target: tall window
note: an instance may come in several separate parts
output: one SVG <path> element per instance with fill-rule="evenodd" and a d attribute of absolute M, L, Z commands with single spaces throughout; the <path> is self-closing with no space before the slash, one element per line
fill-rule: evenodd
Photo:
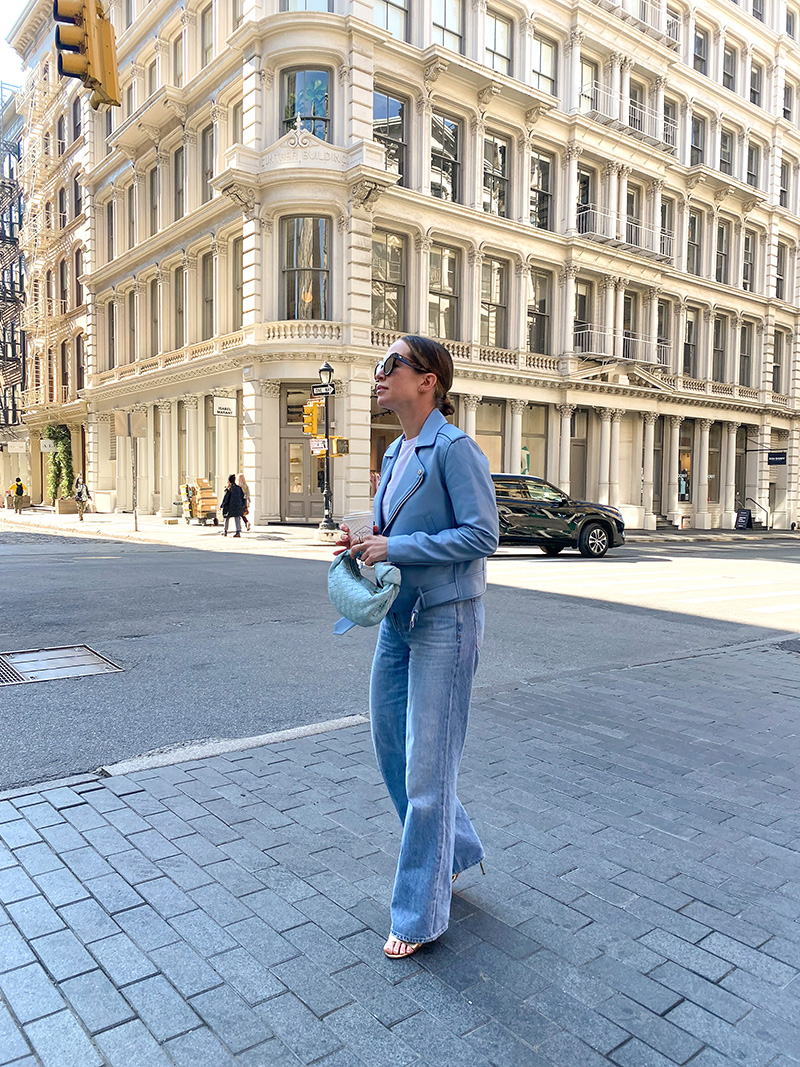
<path fill-rule="evenodd" d="M 83 263 L 82 250 L 79 248 L 75 250 L 73 261 L 74 286 L 75 298 L 75 306 L 78 307 L 82 305 L 84 301 L 83 285 L 81 279 L 83 272 Z"/>
<path fill-rule="evenodd" d="M 132 183 L 127 190 L 127 245 L 128 249 L 133 249 L 135 242 L 136 220 L 136 198 L 135 187 Z"/>
<path fill-rule="evenodd" d="M 238 330 L 242 328 L 243 322 L 244 287 L 243 270 L 243 237 L 238 237 L 233 241 L 232 250 L 232 287 L 233 291 L 232 310 L 232 330 Z"/>
<path fill-rule="evenodd" d="M 112 113 L 114 108 L 109 108 L 106 113 L 105 124 L 105 137 L 106 141 L 105 148 L 105 154 L 108 154 L 114 149 L 110 141 L 113 131 L 114 122 Z"/>
<path fill-rule="evenodd" d="M 707 74 L 708 60 L 708 33 L 700 28 L 695 30 L 693 55 L 693 66 L 695 70 L 703 74 Z"/>
<path fill-rule="evenodd" d="M 288 72 L 283 74 L 284 125 L 286 129 L 292 128 L 299 114 L 302 127 L 324 141 L 330 140 L 329 131 L 330 108 L 329 89 L 329 74 L 326 70 L 302 69 Z"/>
<path fill-rule="evenodd" d="M 459 326 L 459 294 L 458 289 L 459 267 L 459 252 L 455 249 L 434 243 L 430 252 L 430 285 L 428 301 L 428 332 L 434 337 L 446 339 L 457 339 Z"/>
<path fill-rule="evenodd" d="M 670 302 L 661 300 L 658 304 L 657 313 L 657 347 L 658 363 L 662 366 L 669 367 L 671 363 L 672 335 L 672 306 Z"/>
<path fill-rule="evenodd" d="M 62 114 L 57 121 L 56 130 L 57 154 L 60 156 L 64 154 L 66 147 L 66 116 Z"/>
<path fill-rule="evenodd" d="M 697 275 L 701 274 L 701 251 L 702 215 L 697 211 L 690 210 L 688 215 L 687 240 L 687 272 Z"/>
<path fill-rule="evenodd" d="M 151 96 L 155 93 L 157 86 L 157 62 L 155 59 L 147 66 L 147 93 L 148 97 Z"/>
<path fill-rule="evenodd" d="M 734 135 L 730 130 L 722 129 L 720 133 L 720 151 L 719 168 L 722 173 L 729 175 L 733 174 Z"/>
<path fill-rule="evenodd" d="M 742 285 L 743 290 L 748 291 L 754 291 L 755 283 L 755 257 L 756 235 L 754 231 L 750 230 L 745 230 L 743 246 Z"/>
<path fill-rule="evenodd" d="M 329 315 L 329 219 L 317 216 L 298 216 L 284 219 L 283 224 L 283 279 L 286 319 L 327 319 Z"/>
<path fill-rule="evenodd" d="M 373 11 L 373 17 L 376 25 L 387 31 L 400 40 L 407 40 L 408 0 L 374 0 Z"/>
<path fill-rule="evenodd" d="M 213 20 L 213 4 L 209 4 L 200 12 L 200 37 L 201 59 L 201 67 L 206 67 L 211 61 L 213 57 L 214 45 Z"/>
<path fill-rule="evenodd" d="M 751 142 L 748 144 L 747 157 L 746 180 L 749 185 L 755 188 L 759 187 L 761 162 L 761 154 L 760 147 Z"/>
<path fill-rule="evenodd" d="M 719 221 L 717 227 L 716 270 L 716 281 L 723 284 L 729 284 L 729 268 L 730 234 L 731 230 L 730 223 L 725 221 Z"/>
<path fill-rule="evenodd" d="M 201 339 L 205 340 L 213 336 L 214 332 L 214 258 L 213 253 L 209 252 L 203 255 L 201 259 L 201 283 L 202 303 L 201 326 Z"/>
<path fill-rule="evenodd" d="M 81 134 L 82 125 L 81 102 L 80 97 L 76 95 L 72 104 L 72 120 L 73 140 L 77 139 Z"/>
<path fill-rule="evenodd" d="M 106 333 L 108 369 L 113 369 L 116 364 L 116 305 L 113 298 L 106 304 Z"/>
<path fill-rule="evenodd" d="M 791 122 L 793 118 L 794 102 L 794 88 L 790 83 L 786 83 L 784 87 L 783 110 L 783 117 L 787 120 Z"/>
<path fill-rule="evenodd" d="M 784 243 L 778 241 L 776 259 L 776 270 L 775 295 L 778 300 L 786 300 L 786 274 L 788 254 L 788 246 Z"/>
<path fill-rule="evenodd" d="M 529 273 L 528 280 L 528 307 L 527 316 L 528 338 L 528 348 L 530 352 L 544 354 L 549 353 L 550 337 L 551 294 L 551 278 L 549 274 L 532 269 Z"/>
<path fill-rule="evenodd" d="M 59 303 L 58 312 L 63 315 L 67 312 L 69 304 L 68 267 L 66 258 L 60 260 L 58 267 L 59 289 Z"/>
<path fill-rule="evenodd" d="M 752 11 L 753 17 L 760 21 L 764 22 L 764 0 L 752 0 Z"/>
<path fill-rule="evenodd" d="M 73 194 L 73 216 L 76 217 L 82 213 L 82 189 L 78 174 L 73 179 L 73 184 L 72 188 Z"/>
<path fill-rule="evenodd" d="M 158 171 L 157 166 L 153 166 L 149 172 L 148 178 L 149 192 L 149 233 L 152 237 L 157 231 L 158 227 Z"/>
<path fill-rule="evenodd" d="M 244 141 L 243 130 L 243 101 L 239 100 L 233 105 L 231 113 L 231 121 L 232 143 L 241 145 Z"/>
<path fill-rule="evenodd" d="M 580 65 L 580 107 L 583 114 L 598 110 L 598 65 L 582 55 Z"/>
<path fill-rule="evenodd" d="M 796 34 L 796 12 L 790 8 L 787 8 L 786 15 L 786 31 L 787 35 L 794 39 Z"/>
<path fill-rule="evenodd" d="M 57 196 L 58 214 L 58 222 L 59 228 L 64 228 L 67 224 L 68 219 L 67 204 L 67 192 L 64 186 L 59 188 Z"/>
<path fill-rule="evenodd" d="M 183 147 L 179 147 L 173 154 L 173 207 L 174 221 L 183 217 L 185 208 L 185 168 L 184 163 L 185 151 Z"/>
<path fill-rule="evenodd" d="M 70 380 L 69 353 L 67 342 L 66 340 L 61 342 L 60 349 L 60 374 L 61 396 L 68 396 Z"/>
<path fill-rule="evenodd" d="M 376 89 L 373 94 L 373 132 L 375 140 L 384 146 L 386 153 L 386 170 L 400 176 L 400 185 L 403 181 L 406 169 L 407 138 L 406 123 L 406 106 L 404 101 L 380 89 Z"/>
<path fill-rule="evenodd" d="M 660 247 L 661 256 L 662 255 L 672 259 L 675 253 L 674 240 L 675 231 L 674 226 L 674 201 L 666 197 L 662 199 L 661 210 Z"/>
<path fill-rule="evenodd" d="M 704 163 L 705 149 L 706 121 L 700 116 L 692 115 L 691 127 L 690 164 L 693 166 Z"/>
<path fill-rule="evenodd" d="M 46 300 L 45 304 L 46 310 L 46 314 L 51 317 L 54 313 L 53 272 L 48 270 L 46 274 L 45 283 L 45 296 Z"/>
<path fill-rule="evenodd" d="M 150 355 L 155 356 L 159 351 L 159 284 L 157 278 L 152 278 L 149 283 L 150 343 Z"/>
<path fill-rule="evenodd" d="M 685 376 L 696 378 L 697 374 L 697 347 L 699 323 L 699 309 L 690 308 L 686 313 L 683 362 L 682 371 Z"/>
<path fill-rule="evenodd" d="M 76 392 L 79 392 L 85 388 L 85 358 L 84 337 L 83 333 L 78 333 L 75 338 L 75 355 L 76 377 Z"/>
<path fill-rule="evenodd" d="M 242 24 L 244 17 L 244 5 L 243 0 L 232 0 L 231 10 L 232 24 L 232 29 L 237 29 Z"/>
<path fill-rule="evenodd" d="M 460 126 L 458 122 L 438 113 L 432 115 L 432 125 L 431 194 L 440 199 L 457 202 L 460 196 Z"/>
<path fill-rule="evenodd" d="M 676 149 L 678 137 L 677 106 L 675 102 L 671 100 L 664 100 L 664 120 L 663 139 L 664 143 L 672 149 Z"/>
<path fill-rule="evenodd" d="M 507 75 L 511 73 L 511 22 L 497 13 L 489 10 L 485 17 L 485 65 L 496 71 Z"/>
<path fill-rule="evenodd" d="M 789 192 L 790 170 L 790 164 L 786 161 L 782 161 L 780 169 L 779 203 L 781 207 L 788 208 L 789 204 Z"/>
<path fill-rule="evenodd" d="M 751 103 L 761 106 L 762 100 L 763 76 L 763 66 L 754 62 L 751 67 L 750 90 L 750 99 Z"/>
<path fill-rule="evenodd" d="M 433 0 L 433 43 L 437 43 L 456 52 L 462 52 L 463 36 L 463 0 Z"/>
<path fill-rule="evenodd" d="M 753 324 L 745 321 L 741 324 L 740 335 L 739 368 L 739 375 L 738 384 L 747 387 L 751 387 L 751 374 L 753 339 Z"/>
<path fill-rule="evenodd" d="M 490 134 L 484 138 L 483 185 L 483 207 L 485 212 L 506 218 L 508 205 L 509 161 L 509 146 L 506 140 L 496 135 Z"/>
<path fill-rule="evenodd" d="M 506 344 L 507 298 L 507 283 L 508 265 L 504 261 L 487 257 L 483 262 L 481 268 L 481 295 L 480 344 L 492 347 L 504 348 Z"/>
<path fill-rule="evenodd" d="M 213 188 L 210 183 L 214 175 L 214 126 L 212 122 L 201 131 L 201 162 L 202 172 L 201 203 L 207 203 L 213 197 Z"/>
<path fill-rule="evenodd" d="M 737 52 L 731 47 L 726 45 L 723 55 L 722 81 L 725 88 L 735 92 L 736 84 Z"/>
<path fill-rule="evenodd" d="M 182 348 L 185 344 L 186 339 L 185 322 L 185 270 L 183 266 L 178 266 L 173 273 L 174 319 L 174 349 Z"/>
<path fill-rule="evenodd" d="M 385 231 L 375 230 L 372 237 L 371 298 L 371 321 L 373 326 L 394 331 L 402 331 L 405 326 L 405 288 L 406 284 L 405 261 L 405 240 L 402 236 Z"/>
<path fill-rule="evenodd" d="M 553 160 L 551 156 L 534 150 L 531 155 L 531 166 L 529 206 L 530 225 L 547 230 L 552 230 L 552 184 Z"/>
<path fill-rule="evenodd" d="M 182 87 L 184 79 L 184 61 L 183 63 L 184 44 L 183 33 L 181 33 L 174 39 L 172 48 L 173 66 L 173 81 L 175 86 L 179 88 Z"/>
<path fill-rule="evenodd" d="M 552 95 L 556 95 L 557 79 L 557 45 L 549 39 L 535 34 L 532 43 L 532 72 L 531 83 L 534 87 Z"/>
<path fill-rule="evenodd" d="M 115 236 L 114 227 L 114 201 L 112 197 L 106 204 L 106 244 L 107 262 L 111 262 L 114 257 Z"/>
<path fill-rule="evenodd" d="M 725 370 L 728 328 L 728 321 L 726 316 L 718 315 L 714 317 L 712 347 L 712 377 L 714 381 L 721 382 L 725 380 Z"/>
<path fill-rule="evenodd" d="M 137 358 L 137 335 L 136 331 L 137 323 L 137 302 L 136 293 L 133 289 L 129 291 L 127 299 L 128 335 L 129 342 L 128 351 L 128 362 L 134 362 Z"/>
<path fill-rule="evenodd" d="M 784 391 L 783 387 L 784 377 L 784 359 L 786 348 L 786 336 L 783 331 L 776 329 L 774 333 L 773 355 L 772 368 L 772 391 L 781 395 Z"/>

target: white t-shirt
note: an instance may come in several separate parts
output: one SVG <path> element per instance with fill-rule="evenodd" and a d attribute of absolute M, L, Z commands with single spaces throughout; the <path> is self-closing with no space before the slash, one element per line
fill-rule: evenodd
<path fill-rule="evenodd" d="M 391 512 L 391 506 L 403 474 L 414 454 L 414 450 L 418 441 L 418 437 L 402 442 L 396 461 L 393 467 L 390 479 L 383 497 L 381 513 L 382 525 L 385 525 Z"/>

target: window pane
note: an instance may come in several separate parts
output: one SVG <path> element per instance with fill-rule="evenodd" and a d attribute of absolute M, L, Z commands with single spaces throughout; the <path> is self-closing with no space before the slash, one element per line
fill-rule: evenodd
<path fill-rule="evenodd" d="M 284 277 L 287 319 L 324 319 L 328 317 L 328 219 L 312 216 L 288 218 L 284 222 Z"/>
<path fill-rule="evenodd" d="M 294 125 L 299 114 L 302 127 L 324 141 L 329 140 L 329 76 L 328 71 L 309 69 L 290 72 L 284 75 L 284 121 L 287 129 Z"/>

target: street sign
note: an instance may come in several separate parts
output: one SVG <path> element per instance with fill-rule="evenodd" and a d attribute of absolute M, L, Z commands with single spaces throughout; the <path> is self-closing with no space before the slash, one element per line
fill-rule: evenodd
<path fill-rule="evenodd" d="M 740 530 L 753 528 L 752 515 L 751 509 L 739 509 L 736 514 L 735 529 Z"/>
<path fill-rule="evenodd" d="M 787 461 L 787 454 L 786 450 L 781 450 L 777 451 L 772 451 L 768 452 L 768 465 L 786 465 Z"/>
<path fill-rule="evenodd" d="M 5 446 L 6 450 L 11 454 L 23 454 L 27 452 L 27 442 L 23 441 L 8 441 Z"/>
<path fill-rule="evenodd" d="M 219 396 L 213 396 L 213 414 L 216 416 L 223 416 L 236 417 L 237 413 L 237 401 L 235 397 L 232 398 Z"/>
<path fill-rule="evenodd" d="M 319 455 L 324 454 L 327 450 L 327 444 L 328 446 L 327 438 L 312 438 L 309 443 L 312 455 Z"/>
<path fill-rule="evenodd" d="M 40 438 L 40 451 L 43 453 L 55 453 L 57 449 L 57 444 L 53 439 L 45 438 Z"/>
<path fill-rule="evenodd" d="M 316 384 L 311 386 L 311 396 L 316 397 L 335 396 L 335 387 L 333 383 L 325 385 L 323 384 Z"/>

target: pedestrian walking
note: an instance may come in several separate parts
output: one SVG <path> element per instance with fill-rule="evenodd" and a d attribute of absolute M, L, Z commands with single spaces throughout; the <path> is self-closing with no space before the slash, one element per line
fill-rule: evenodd
<path fill-rule="evenodd" d="M 380 627 L 371 673 L 370 704 L 373 741 L 379 767 L 403 828 L 391 906 L 391 929 L 383 952 L 392 959 L 412 955 L 422 944 L 436 940 L 448 927 L 453 883 L 460 872 L 483 861 L 484 848 L 455 790 L 466 734 L 473 679 L 483 638 L 486 559 L 498 545 L 498 514 L 488 462 L 475 442 L 445 419 L 454 410 L 447 394 L 454 378 L 451 354 L 439 343 L 425 337 L 406 336 L 394 342 L 374 374 L 378 404 L 398 416 L 404 433 L 386 450 L 374 506 L 374 532 L 353 544 L 346 526 L 338 548 L 368 565 L 388 560 L 402 571 L 401 591 Z"/>
<path fill-rule="evenodd" d="M 248 484 L 243 473 L 239 472 L 236 480 L 244 495 L 245 502 L 245 506 L 242 517 L 244 518 L 246 529 L 249 533 L 251 526 L 248 518 L 251 498 L 251 496 Z"/>
<path fill-rule="evenodd" d="M 16 477 L 15 481 L 8 489 L 6 493 L 12 495 L 15 514 L 21 514 L 23 506 L 23 499 L 27 491 L 20 477 Z"/>
<path fill-rule="evenodd" d="M 74 487 L 74 497 L 80 521 L 84 521 L 84 514 L 89 502 L 91 498 L 88 487 L 79 473 L 75 480 Z"/>
<path fill-rule="evenodd" d="M 245 499 L 243 491 L 237 483 L 235 475 L 230 473 L 222 502 L 221 508 L 224 519 L 223 536 L 227 536 L 229 520 L 233 518 L 236 530 L 234 537 L 240 538 L 241 520 L 245 507 Z"/>

